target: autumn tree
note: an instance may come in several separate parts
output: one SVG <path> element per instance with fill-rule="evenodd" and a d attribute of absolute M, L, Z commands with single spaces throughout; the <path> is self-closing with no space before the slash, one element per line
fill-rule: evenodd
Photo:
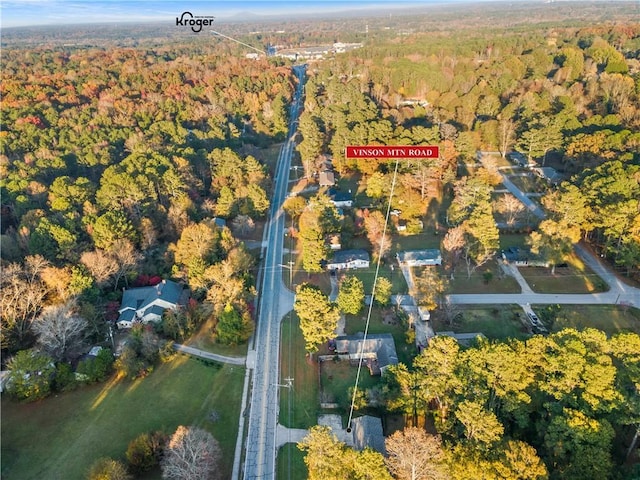
<path fill-rule="evenodd" d="M 310 430 L 308 435 L 296 446 L 305 453 L 304 461 L 307 466 L 310 480 L 341 480 L 347 478 L 362 480 L 392 480 L 391 476 L 385 465 L 384 458 L 381 454 L 368 448 L 360 452 L 354 450 L 338 440 L 328 427 L 322 426 L 314 426 Z"/>
<path fill-rule="evenodd" d="M 105 457 L 97 460 L 93 463 L 87 475 L 87 480 L 131 480 L 133 477 L 128 472 L 125 465 L 120 461 L 110 458 Z"/>
<path fill-rule="evenodd" d="M 384 277 L 378 277 L 375 283 L 374 294 L 374 298 L 376 303 L 382 306 L 387 306 L 390 302 L 392 291 L 393 286 L 391 281 Z"/>
<path fill-rule="evenodd" d="M 294 309 L 300 320 L 300 325 L 305 341 L 305 349 L 310 353 L 317 351 L 319 345 L 331 338 L 334 334 L 339 317 L 339 309 L 331 303 L 326 295 L 317 287 L 307 283 L 303 283 L 296 288 L 296 296 L 294 304 Z"/>
<path fill-rule="evenodd" d="M 385 461 L 390 470 L 398 480 L 444 480 L 450 478 L 440 437 L 427 434 L 425 430 L 417 427 L 408 427 L 403 430 L 399 430 L 385 440 L 385 445 L 388 455 Z"/>
<path fill-rule="evenodd" d="M 9 371 L 8 392 L 19 399 L 29 401 L 29 402 L 39 400 L 48 396 L 51 390 L 53 377 L 56 370 L 53 360 L 50 356 L 32 349 L 30 350 L 22 350 L 8 360 L 7 367 Z"/>
<path fill-rule="evenodd" d="M 356 315 L 360 312 L 364 304 L 364 299 L 365 295 L 363 283 L 360 279 L 354 276 L 345 276 L 340 282 L 338 295 L 336 301 L 338 308 L 344 313 Z"/>
<path fill-rule="evenodd" d="M 219 478 L 220 472 L 221 451 L 218 441 L 208 432 L 200 428 L 192 426 L 188 427 L 179 426 L 169 440 L 165 448 L 164 456 L 161 462 L 162 478 L 169 480 L 206 480 Z"/>
<path fill-rule="evenodd" d="M 441 302 L 441 297 L 448 288 L 448 282 L 446 278 L 440 275 L 435 267 L 427 267 L 418 275 L 414 279 L 414 290 L 412 293 L 418 305 L 423 306 L 430 310 L 436 309 Z"/>
<path fill-rule="evenodd" d="M 385 216 L 379 211 L 373 211 L 364 216 L 364 226 L 367 233 L 367 238 L 371 244 L 375 257 L 383 257 L 391 249 L 391 237 L 388 230 L 385 233 Z"/>
<path fill-rule="evenodd" d="M 131 469 L 138 474 L 149 470 L 159 464 L 164 452 L 164 447 L 168 440 L 167 435 L 161 431 L 145 432 L 139 435 L 129 443 L 126 452 L 127 461 Z"/>

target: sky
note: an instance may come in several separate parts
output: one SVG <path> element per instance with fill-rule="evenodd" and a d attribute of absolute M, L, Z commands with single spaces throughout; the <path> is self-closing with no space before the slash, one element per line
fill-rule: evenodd
<path fill-rule="evenodd" d="M 0 0 L 0 24 L 3 28 L 20 26 L 116 22 L 175 22 L 175 18 L 185 11 L 189 11 L 195 16 L 214 16 L 220 20 L 236 17 L 249 13 L 260 15 L 279 15 L 297 13 L 336 12 L 350 10 L 370 10 L 376 7 L 397 8 L 419 4 L 424 5 L 430 3 L 448 3 L 452 0 L 395 1 L 391 0 L 343 0 L 266 0 L 260 1 L 230 0 L 220 1 L 202 0 L 60 0 Z"/>

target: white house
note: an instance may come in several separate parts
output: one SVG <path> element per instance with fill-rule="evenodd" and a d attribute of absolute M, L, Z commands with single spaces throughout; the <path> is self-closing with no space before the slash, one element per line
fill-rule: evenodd
<path fill-rule="evenodd" d="M 331 192 L 330 197 L 332 202 L 336 207 L 341 208 L 351 208 L 353 204 L 353 197 L 351 193 L 337 191 Z"/>
<path fill-rule="evenodd" d="M 411 267 L 426 266 L 441 265 L 442 261 L 441 253 L 439 249 L 426 249 L 422 250 L 411 250 L 399 252 L 395 255 L 400 265 L 405 265 Z"/>
<path fill-rule="evenodd" d="M 369 268 L 370 260 L 369 254 L 365 250 L 359 249 L 350 250 L 336 251 L 332 259 L 327 263 L 326 268 L 329 270 L 336 270 L 362 268 Z"/>
<path fill-rule="evenodd" d="M 183 287 L 175 282 L 168 280 L 163 280 L 158 285 L 146 287 L 134 288 L 125 290 L 123 296 L 117 324 L 118 328 L 131 328 L 134 323 L 138 323 L 159 322 L 164 311 L 168 309 L 175 310 L 181 302 L 181 298 L 183 293 Z"/>

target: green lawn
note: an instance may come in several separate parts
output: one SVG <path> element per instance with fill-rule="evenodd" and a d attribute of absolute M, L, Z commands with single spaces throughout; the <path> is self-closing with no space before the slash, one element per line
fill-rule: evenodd
<path fill-rule="evenodd" d="M 610 305 L 560 305 L 556 306 L 540 305 L 532 305 L 533 309 L 544 322 L 548 318 L 555 318 L 552 324 L 552 331 L 556 332 L 566 328 L 574 328 L 580 330 L 588 328 L 595 328 L 603 331 L 608 335 L 624 332 L 634 332 L 640 335 L 640 309 Z"/>
<path fill-rule="evenodd" d="M 443 323 L 439 317 L 437 310 L 433 323 L 435 331 L 453 331 L 457 333 L 465 333 L 482 332 L 487 338 L 494 339 L 519 338 L 528 338 L 527 332 L 520 321 L 518 316 L 524 314 L 522 308 L 516 305 L 499 305 L 494 307 L 478 306 L 460 306 L 460 315 L 452 326 Z"/>
<path fill-rule="evenodd" d="M 343 411 L 347 411 L 351 403 L 351 397 L 348 390 L 354 386 L 357 375 L 357 366 L 352 366 L 349 361 L 338 361 L 328 360 L 321 363 L 321 396 L 323 402 L 332 403 L 337 403 Z M 364 361 L 363 365 L 358 383 L 358 389 L 364 391 L 379 384 L 380 382 L 380 377 L 371 375 Z"/>
<path fill-rule="evenodd" d="M 518 283 L 513 277 L 502 274 L 499 266 L 494 260 L 479 268 L 468 278 L 466 267 L 462 262 L 457 266 L 454 280 L 450 282 L 450 292 L 455 294 L 498 293 L 520 293 L 521 289 Z"/>
<path fill-rule="evenodd" d="M 277 469 L 276 480 L 305 480 L 308 476 L 308 471 L 304 461 L 304 453 L 298 449 L 296 444 L 288 443 L 281 447 L 278 452 L 277 461 Z"/>
<path fill-rule="evenodd" d="M 518 187 L 522 191 L 525 193 L 543 193 L 547 191 L 549 187 L 546 181 L 536 176 L 536 175 L 532 173 L 525 177 L 521 176 L 508 175 L 508 179 Z"/>
<path fill-rule="evenodd" d="M 97 458 L 104 456 L 123 459 L 128 443 L 140 433 L 158 429 L 171 433 L 180 425 L 198 425 L 212 432 L 220 443 L 223 451 L 223 470 L 225 479 L 230 477 L 234 453 L 244 373 L 244 368 L 207 364 L 185 356 L 178 356 L 169 362 L 158 367 L 148 377 L 134 381 L 112 379 L 102 384 L 85 387 L 31 404 L 21 404 L 2 397 L 2 478 L 7 480 L 50 479 L 72 480 L 85 478 L 86 471 Z M 208 421 L 208 416 L 215 409 L 221 416 L 217 422 Z"/>
<path fill-rule="evenodd" d="M 392 282 L 392 294 L 406 294 L 408 290 L 407 284 L 401 271 L 396 265 L 393 270 L 387 265 L 381 265 L 378 276 L 379 278 L 383 277 Z M 344 272 L 345 275 L 352 275 L 358 277 L 363 282 L 365 294 L 370 295 L 372 291 L 376 268 L 374 263 L 369 269 L 357 269 Z"/>
<path fill-rule="evenodd" d="M 442 239 L 442 235 L 436 235 L 431 227 L 423 231 L 422 233 L 414 235 L 393 235 L 391 252 L 394 254 L 399 251 L 408 250 L 416 250 L 436 248 L 440 248 L 440 244 Z"/>
<path fill-rule="evenodd" d="M 538 293 L 594 293 L 607 291 L 608 288 L 604 281 L 597 275 L 578 257 L 572 254 L 568 259 L 566 267 L 556 267 L 554 274 L 552 276 L 550 268 L 538 267 L 524 267 L 518 269 L 533 290 Z"/>
<path fill-rule="evenodd" d="M 280 362 L 281 370 L 281 384 L 285 382 L 285 378 L 289 377 L 293 378 L 293 389 L 281 389 L 280 396 L 280 409 L 279 422 L 283 425 L 290 428 L 308 428 L 317 424 L 317 416 L 319 408 L 318 379 L 318 370 L 316 361 L 311 362 L 306 355 L 304 341 L 297 317 L 292 313 L 283 320 L 281 330 Z"/>
<path fill-rule="evenodd" d="M 198 333 L 188 340 L 184 342 L 186 345 L 213 353 L 226 356 L 235 357 L 239 357 L 246 356 L 247 352 L 247 343 L 234 346 L 217 343 L 212 339 L 210 333 L 213 326 L 211 321 L 208 321 L 203 324 Z"/>
<path fill-rule="evenodd" d="M 500 249 L 503 250 L 512 247 L 517 247 L 521 248 L 526 246 L 526 235 L 522 234 L 512 234 L 500 233 Z"/>

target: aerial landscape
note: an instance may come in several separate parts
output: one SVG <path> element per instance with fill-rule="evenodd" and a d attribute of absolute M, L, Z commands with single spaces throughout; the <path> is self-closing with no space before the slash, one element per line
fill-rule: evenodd
<path fill-rule="evenodd" d="M 0 4 L 0 221 L 1 475 L 2 479 L 426 480 L 640 480 L 640 4 L 636 1 L 272 1 L 87 1 L 9 0 Z"/>

